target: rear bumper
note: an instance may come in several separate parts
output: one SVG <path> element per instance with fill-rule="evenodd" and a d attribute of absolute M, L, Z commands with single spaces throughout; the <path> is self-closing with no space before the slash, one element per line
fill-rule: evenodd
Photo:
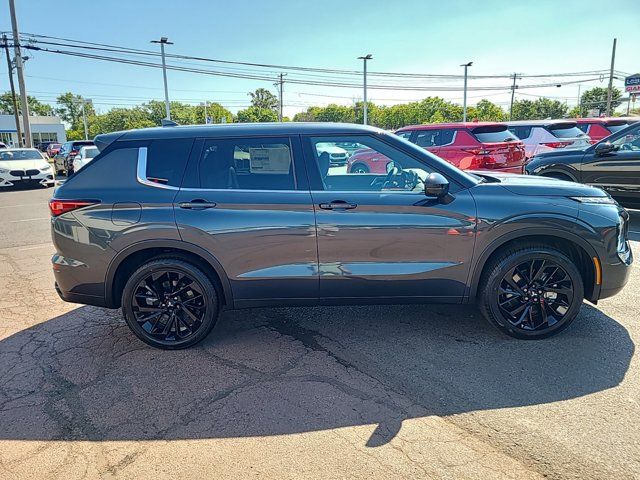
<path fill-rule="evenodd" d="M 57 282 L 55 282 L 54 287 L 60 298 L 65 302 L 89 305 L 108 308 L 114 308 L 105 301 L 104 296 L 95 296 L 91 295 L 74 293 L 62 290 Z"/>

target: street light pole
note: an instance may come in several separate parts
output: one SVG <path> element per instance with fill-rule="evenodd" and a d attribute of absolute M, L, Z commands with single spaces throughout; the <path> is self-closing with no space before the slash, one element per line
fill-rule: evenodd
<path fill-rule="evenodd" d="M 363 87 L 364 91 L 363 96 L 364 103 L 363 118 L 363 124 L 367 126 L 368 120 L 368 113 L 367 90 L 367 60 L 372 60 L 372 54 L 368 54 L 357 58 L 363 60 Z"/>
<path fill-rule="evenodd" d="M 613 75 L 615 62 L 616 44 L 618 39 L 614 38 L 613 43 L 611 60 L 610 71 L 608 86 L 607 94 L 606 113 L 607 116 L 611 116 L 612 111 L 611 106 L 612 102 L 613 84 Z"/>
<path fill-rule="evenodd" d="M 463 122 L 467 122 L 467 73 L 468 67 L 472 66 L 473 62 L 468 62 L 468 63 L 460 65 L 460 66 L 464 67 L 464 83 L 463 104 Z"/>
<path fill-rule="evenodd" d="M 163 37 L 159 40 L 150 41 L 152 43 L 159 43 L 161 48 L 162 65 L 164 86 L 165 100 L 166 119 L 169 120 L 171 119 L 170 114 L 170 105 L 168 92 L 167 75 L 166 71 L 165 50 L 164 46 L 173 44 L 173 42 L 169 42 L 167 37 Z"/>
<path fill-rule="evenodd" d="M 511 93 L 511 97 L 509 113 L 509 120 L 512 120 L 513 114 L 513 107 L 514 101 L 515 91 L 517 88 L 516 82 L 517 78 L 517 73 L 513 73 L 513 83 L 511 88 L 512 92 Z"/>
<path fill-rule="evenodd" d="M 32 147 L 32 142 L 28 103 L 28 98 L 24 79 L 23 62 L 20 45 L 19 31 L 17 21 L 14 0 L 9 0 L 10 12 L 12 27 L 13 39 L 15 55 L 15 63 L 17 74 L 21 100 L 21 107 L 23 120 L 24 140 L 24 146 L 28 148 Z"/>

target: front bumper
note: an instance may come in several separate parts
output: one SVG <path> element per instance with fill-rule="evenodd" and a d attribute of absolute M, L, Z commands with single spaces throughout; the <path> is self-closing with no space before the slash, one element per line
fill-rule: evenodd
<path fill-rule="evenodd" d="M 0 174 L 0 188 L 16 186 L 19 187 L 52 186 L 55 182 L 53 173 L 48 174 L 43 174 L 20 177 L 13 176 L 9 174 Z"/>
<path fill-rule="evenodd" d="M 614 296 L 624 288 L 628 281 L 631 270 L 631 265 L 633 262 L 633 254 L 629 246 L 627 254 L 623 257 L 618 256 L 617 261 L 610 263 L 602 263 L 602 282 L 598 299 L 602 299 Z"/>

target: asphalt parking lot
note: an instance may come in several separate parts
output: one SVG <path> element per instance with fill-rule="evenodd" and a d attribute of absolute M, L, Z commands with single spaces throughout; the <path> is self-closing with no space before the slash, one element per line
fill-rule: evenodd
<path fill-rule="evenodd" d="M 194 349 L 172 352 L 155 350 L 138 341 L 124 324 L 119 312 L 61 302 L 54 292 L 47 202 L 52 190 L 0 192 L 0 479 L 38 478 L 296 478 L 640 478 L 640 360 L 634 344 L 640 341 L 640 272 L 636 264 L 624 293 L 595 305 L 585 304 L 579 317 L 565 333 L 543 342 L 517 341 L 497 333 L 472 306 L 397 306 L 259 309 L 224 313 L 211 335 Z M 640 253 L 640 211 L 634 211 L 632 228 L 633 250 Z"/>

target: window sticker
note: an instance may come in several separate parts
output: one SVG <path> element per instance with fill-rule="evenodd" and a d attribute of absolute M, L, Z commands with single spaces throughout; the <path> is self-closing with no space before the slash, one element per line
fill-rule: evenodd
<path fill-rule="evenodd" d="M 291 161 L 289 150 L 286 146 L 281 147 L 259 148 L 249 148 L 250 162 L 250 172 L 253 174 L 288 174 L 290 169 Z"/>

